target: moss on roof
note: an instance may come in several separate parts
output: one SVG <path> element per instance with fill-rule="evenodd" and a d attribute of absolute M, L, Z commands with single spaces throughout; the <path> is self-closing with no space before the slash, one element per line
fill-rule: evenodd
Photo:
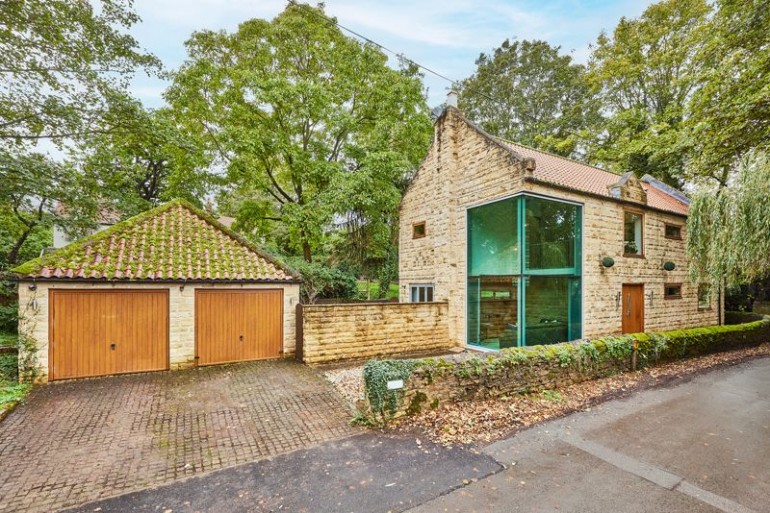
<path fill-rule="evenodd" d="M 299 274 L 195 207 L 182 200 L 174 200 L 91 235 L 53 252 L 20 265 L 12 270 L 22 278 L 127 280 L 142 281 L 174 280 L 227 281 L 278 281 L 295 282 L 299 280 Z"/>

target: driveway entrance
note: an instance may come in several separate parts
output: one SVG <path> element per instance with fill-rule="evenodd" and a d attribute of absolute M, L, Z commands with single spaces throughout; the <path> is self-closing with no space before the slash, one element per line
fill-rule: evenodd
<path fill-rule="evenodd" d="M 348 425 L 350 412 L 342 399 L 315 371 L 293 361 L 272 360 L 223 366 L 202 367 L 178 372 L 130 375 L 50 384 L 36 389 L 26 403 L 0 423 L 0 512 L 48 512 L 98 499 L 169 482 L 177 479 L 306 447 L 325 441 L 350 436 L 358 431 Z"/>

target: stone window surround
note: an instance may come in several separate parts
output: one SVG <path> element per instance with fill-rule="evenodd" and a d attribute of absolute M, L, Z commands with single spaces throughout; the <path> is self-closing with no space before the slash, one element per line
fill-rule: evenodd
<path fill-rule="evenodd" d="M 433 302 L 434 298 L 434 283 L 413 283 L 409 285 L 410 295 L 410 302 L 413 303 L 429 302 Z M 425 300 L 423 302 L 419 298 L 420 291 L 424 291 L 424 296 Z M 417 300 L 415 300 L 415 293 L 417 293 Z"/>
<path fill-rule="evenodd" d="M 412 224 L 412 239 L 418 239 L 423 238 L 427 236 L 426 225 L 426 221 L 421 221 Z"/>
<path fill-rule="evenodd" d="M 683 298 L 682 289 L 683 286 L 682 283 L 664 283 L 664 300 L 678 300 Z M 678 288 L 679 292 L 678 294 L 669 294 L 669 288 Z"/>
<path fill-rule="evenodd" d="M 682 231 L 682 225 L 679 225 L 671 223 L 664 223 L 664 238 L 672 240 L 683 240 Z M 668 233 L 669 228 L 674 228 L 677 230 L 678 236 L 670 236 Z"/>

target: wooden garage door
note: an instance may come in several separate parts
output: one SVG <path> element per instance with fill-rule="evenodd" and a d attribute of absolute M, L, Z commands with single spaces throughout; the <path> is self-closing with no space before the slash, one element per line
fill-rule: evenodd
<path fill-rule="evenodd" d="M 51 343 L 49 357 L 49 379 L 65 379 L 168 369 L 169 353 L 168 335 L 169 327 L 168 290 L 51 290 Z"/>
<path fill-rule="evenodd" d="M 196 347 L 197 363 L 201 365 L 273 358 L 281 357 L 283 333 L 282 321 L 283 317 L 283 295 L 281 289 L 272 290 L 196 290 Z"/>

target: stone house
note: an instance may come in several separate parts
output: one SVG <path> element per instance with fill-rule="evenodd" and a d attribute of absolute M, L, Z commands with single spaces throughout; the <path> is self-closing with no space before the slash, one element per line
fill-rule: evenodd
<path fill-rule="evenodd" d="M 602 335 L 664 330 L 720 323 L 720 306 L 707 286 L 689 282 L 685 249 L 688 200 L 682 193 L 646 175 L 640 179 L 630 173 L 620 176 L 585 164 L 496 138 L 468 121 L 453 104 L 451 93 L 449 105 L 436 120 L 432 144 L 400 206 L 399 264 L 401 302 L 448 301 L 449 337 L 456 343 L 484 349 L 563 342 Z"/>
<path fill-rule="evenodd" d="M 28 335 L 34 347 L 31 355 L 36 363 L 41 381 L 171 369 L 188 366 L 291 356 L 295 350 L 295 312 L 300 296 L 300 276 L 205 214 L 183 202 L 175 200 L 86 237 L 13 269 L 18 276 L 20 333 Z"/>

